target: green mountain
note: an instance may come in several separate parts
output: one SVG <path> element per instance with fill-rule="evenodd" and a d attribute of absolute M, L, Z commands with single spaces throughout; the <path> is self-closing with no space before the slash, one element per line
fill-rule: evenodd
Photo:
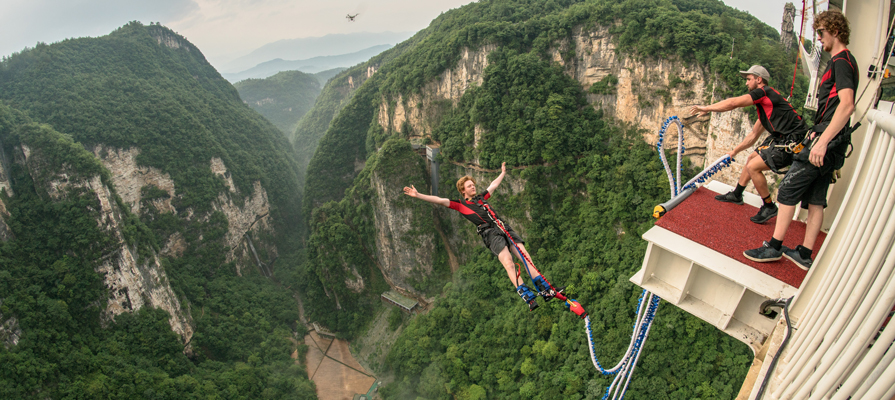
<path fill-rule="evenodd" d="M 310 110 L 321 90 L 321 84 L 316 76 L 299 71 L 284 71 L 263 79 L 249 79 L 238 82 L 233 85 L 245 103 L 265 117 L 284 133 L 287 137 L 291 136 L 299 119 Z"/>
<path fill-rule="evenodd" d="M 365 338 L 381 318 L 379 294 L 389 288 L 418 299 L 427 310 L 411 318 L 389 317 L 389 325 L 402 330 L 394 343 L 369 350 L 368 362 L 377 374 L 395 378 L 380 391 L 385 398 L 600 398 L 612 381 L 593 369 L 582 322 L 554 301 L 529 314 L 507 280 L 506 273 L 465 220 L 452 211 L 401 195 L 401 187 L 413 184 L 424 194 L 432 191 L 426 159 L 412 146 L 429 144 L 440 148 L 439 195 L 456 198 L 455 180 L 469 173 L 484 187 L 497 176 L 502 161 L 511 170 L 491 202 L 523 237 L 541 272 L 581 302 L 591 315 L 597 354 L 605 364 L 614 364 L 627 346 L 640 290 L 627 280 L 641 265 L 646 244 L 639 236 L 652 226 L 651 207 L 668 199 L 666 178 L 655 149 L 644 142 L 638 123 L 623 120 L 624 115 L 657 115 L 744 91 L 738 71 L 760 63 L 773 72 L 772 82 L 782 88 L 796 58 L 780 50 L 776 30 L 716 0 L 586 0 L 492 0 L 473 3 L 443 14 L 407 42 L 332 79 L 296 131 L 296 151 L 314 150 L 307 167 L 303 211 L 308 220 L 307 259 L 299 271 L 308 316 L 349 337 Z M 735 398 L 753 356 L 747 346 L 671 305 L 662 305 L 626 397 L 632 399 Z M 800 81 L 793 104 L 805 96 Z"/>
<path fill-rule="evenodd" d="M 73 39 L 24 51 L 0 62 L 0 215 L 0 384 L 0 398 L 316 398 L 303 364 L 290 358 L 294 338 L 304 335 L 292 293 L 278 282 L 288 282 L 299 249 L 296 239 L 302 223 L 296 164 L 283 133 L 241 101 L 237 92 L 205 60 L 200 51 L 182 37 L 162 26 L 131 23 L 104 37 Z"/>
<path fill-rule="evenodd" d="M 338 74 L 347 69 L 343 67 L 336 68 L 327 70 L 319 72 L 313 74 L 318 80 L 321 86 L 325 85 L 331 78 Z"/>

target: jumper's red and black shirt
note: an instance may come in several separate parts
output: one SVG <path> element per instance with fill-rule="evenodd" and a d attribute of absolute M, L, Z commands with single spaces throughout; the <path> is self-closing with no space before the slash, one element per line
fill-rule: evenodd
<path fill-rule="evenodd" d="M 782 138 L 788 141 L 796 141 L 800 139 L 808 129 L 802 118 L 791 104 L 777 91 L 769 86 L 765 86 L 751 91 L 749 93 L 757 109 L 758 118 L 763 127 L 774 137 Z"/>
<path fill-rule="evenodd" d="M 857 72 L 857 62 L 848 49 L 845 49 L 835 55 L 828 61 L 826 71 L 822 77 L 820 85 L 817 93 L 818 97 L 818 108 L 816 112 L 815 121 L 816 124 L 824 127 L 829 124 L 840 102 L 838 91 L 845 89 L 851 89 L 856 91 L 859 81 L 859 76 Z"/>
<path fill-rule="evenodd" d="M 456 201 L 450 200 L 449 208 L 460 212 L 464 217 L 477 226 L 491 221 L 491 219 L 488 215 L 488 211 L 480 204 L 474 201 L 468 201 L 464 199 Z M 490 194 L 487 190 L 479 196 L 486 202 L 490 197 Z"/>

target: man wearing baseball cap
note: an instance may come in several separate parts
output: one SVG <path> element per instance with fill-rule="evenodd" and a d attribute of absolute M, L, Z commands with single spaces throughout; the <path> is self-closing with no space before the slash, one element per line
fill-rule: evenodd
<path fill-rule="evenodd" d="M 708 106 L 693 106 L 690 110 L 691 115 L 699 114 L 704 115 L 710 112 L 723 112 L 752 105 L 756 106 L 758 119 L 755 123 L 752 130 L 734 149 L 727 153 L 732 159 L 739 153 L 755 144 L 763 131 L 769 132 L 768 137 L 748 156 L 746 164 L 739 177 L 737 187 L 730 192 L 716 196 L 716 200 L 738 204 L 743 204 L 743 192 L 747 184 L 751 181 L 764 203 L 757 214 L 749 219 L 756 223 L 763 224 L 776 215 L 778 210 L 771 198 L 766 179 L 761 172 L 771 170 L 778 174 L 786 173 L 792 162 L 792 153 L 787 149 L 791 143 L 798 142 L 808 129 L 800 116 L 789 102 L 777 91 L 767 85 L 770 78 L 768 71 L 762 66 L 754 65 L 747 70 L 738 72 L 745 78 L 749 93 L 741 96 L 729 98 Z"/>

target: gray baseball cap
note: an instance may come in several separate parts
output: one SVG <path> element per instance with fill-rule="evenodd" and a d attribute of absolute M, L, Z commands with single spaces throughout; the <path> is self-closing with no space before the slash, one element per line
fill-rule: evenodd
<path fill-rule="evenodd" d="M 748 75 L 754 75 L 763 78 L 766 83 L 769 82 L 770 78 L 768 71 L 763 67 L 759 65 L 753 65 L 746 71 L 738 71 L 744 78 Z"/>

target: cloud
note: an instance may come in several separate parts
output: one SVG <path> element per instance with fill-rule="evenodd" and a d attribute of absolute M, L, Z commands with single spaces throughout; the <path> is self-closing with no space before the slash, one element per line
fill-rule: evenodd
<path fill-rule="evenodd" d="M 130 21 L 141 21 L 145 23 L 180 19 L 196 10 L 198 6 L 194 0 L 155 0 L 151 1 L 133 0 L 4 0 L 3 11 L 0 15 L 0 55 L 6 55 L 20 51 L 26 47 L 32 47 L 38 42 L 51 43 L 74 37 L 95 36 L 105 35 Z"/>

